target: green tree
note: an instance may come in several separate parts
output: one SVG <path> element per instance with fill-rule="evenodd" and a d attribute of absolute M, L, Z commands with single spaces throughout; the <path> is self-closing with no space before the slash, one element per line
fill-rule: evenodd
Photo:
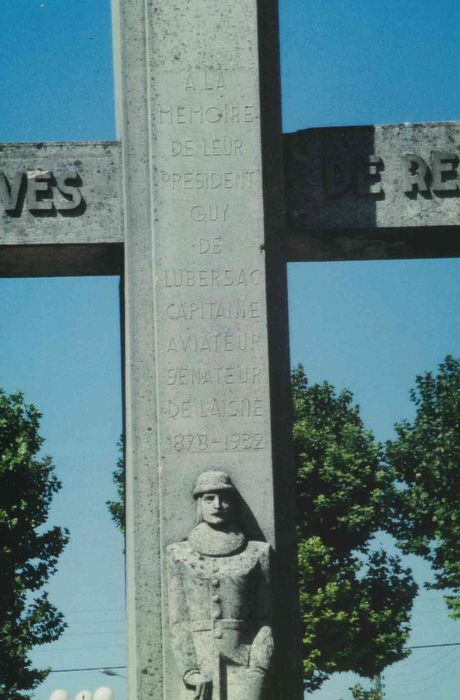
<path fill-rule="evenodd" d="M 382 464 L 382 450 L 370 431 L 366 430 L 350 391 L 337 392 L 327 383 L 310 385 L 300 365 L 292 374 L 294 406 L 294 442 L 297 477 L 297 520 L 301 615 L 303 624 L 303 652 L 305 689 L 312 692 L 333 672 L 353 671 L 364 677 L 373 677 L 388 665 L 406 657 L 409 653 L 405 646 L 409 631 L 410 613 L 417 588 L 409 570 L 402 567 L 399 558 L 391 556 L 381 549 L 373 549 L 372 540 L 376 533 L 386 528 L 389 502 L 392 491 L 391 477 Z"/>
<path fill-rule="evenodd" d="M 380 692 L 374 689 L 370 690 L 365 690 L 362 686 L 358 684 L 350 688 L 351 693 L 354 700 L 382 700 L 382 696 Z"/>
<path fill-rule="evenodd" d="M 415 386 L 409 394 L 415 407 L 415 417 L 411 421 L 405 420 L 395 425 L 397 438 L 387 443 L 386 457 L 394 472 L 395 483 L 400 484 L 396 490 L 393 506 L 392 530 L 402 551 L 406 554 L 415 554 L 425 558 L 431 564 L 435 581 L 425 584 L 429 588 L 446 591 L 446 601 L 452 617 L 460 618 L 460 360 L 448 355 L 439 366 L 437 373 L 427 372 L 416 377 Z"/>
<path fill-rule="evenodd" d="M 34 406 L 25 404 L 21 393 L 8 395 L 0 389 L 0 697 L 4 700 L 23 700 L 31 697 L 27 691 L 33 690 L 47 677 L 49 669 L 35 669 L 29 659 L 29 653 L 32 647 L 54 641 L 59 638 L 66 626 L 62 615 L 49 600 L 42 587 L 56 570 L 58 558 L 68 540 L 68 532 L 58 527 L 45 530 L 45 525 L 53 496 L 61 486 L 55 475 L 51 457 L 37 457 L 43 441 L 39 434 L 40 414 Z"/>
<path fill-rule="evenodd" d="M 112 519 L 117 527 L 124 535 L 125 531 L 125 449 L 124 436 L 122 435 L 117 445 L 119 456 L 116 465 L 115 471 L 113 472 L 112 479 L 116 487 L 117 495 L 117 500 L 107 501 L 106 504 L 109 510 Z"/>

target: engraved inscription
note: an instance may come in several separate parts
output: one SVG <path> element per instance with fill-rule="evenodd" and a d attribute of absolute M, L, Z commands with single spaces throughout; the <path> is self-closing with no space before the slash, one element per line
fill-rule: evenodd
<path fill-rule="evenodd" d="M 172 157 L 176 157 L 180 156 L 187 157 L 211 157 L 234 156 L 240 156 L 243 145 L 240 139 L 229 137 L 225 138 L 203 139 L 195 141 L 191 139 L 180 140 L 171 140 L 171 153 Z"/>
<path fill-rule="evenodd" d="M 189 386 L 216 385 L 220 386 L 229 385 L 252 385 L 259 384 L 261 380 L 261 368 L 257 366 L 236 365 L 238 366 L 224 366 L 226 367 L 200 366 L 196 367 L 188 366 L 169 368 L 167 374 L 167 384 L 171 386 Z"/>
<path fill-rule="evenodd" d="M 204 255 L 208 253 L 215 255 L 220 255 L 222 252 L 223 244 L 223 240 L 221 236 L 214 236 L 210 238 L 199 238 L 199 251 L 200 255 Z"/>
<path fill-rule="evenodd" d="M 397 186 L 403 193 L 413 198 L 418 194 L 428 194 L 432 192 L 439 197 L 448 196 L 457 196 L 460 192 L 459 154 L 452 151 L 432 152 L 431 162 L 414 153 L 403 153 L 400 157 L 400 172 L 385 173 L 385 163 L 383 158 L 377 155 L 358 156 L 354 158 L 337 156 L 324 158 L 323 168 L 326 197 L 335 198 L 348 194 L 378 198 L 385 196 L 385 189 L 389 187 L 388 182 L 393 182 L 396 177 Z"/>
<path fill-rule="evenodd" d="M 326 158 L 324 164 L 324 174 L 326 194 L 330 197 L 336 197 L 352 190 L 361 195 L 367 195 L 374 196 L 379 195 L 383 192 L 381 172 L 384 170 L 384 163 L 382 158 L 376 155 L 370 154 L 371 155 L 359 156 L 352 160 L 341 157 Z"/>
<path fill-rule="evenodd" d="M 257 118 L 256 111 L 253 105 L 247 105 L 222 103 L 213 105 L 159 105 L 156 110 L 155 117 L 160 125 L 173 125 L 180 126 L 203 125 L 244 125 L 253 124 Z"/>
<path fill-rule="evenodd" d="M 263 386 L 261 367 L 226 362 L 224 356 L 259 352 L 262 335 L 257 326 L 264 318 L 264 303 L 259 291 L 263 272 L 259 266 L 248 263 L 243 267 L 232 265 L 234 245 L 250 234 L 241 218 L 241 203 L 261 186 L 260 169 L 238 165 L 247 156 L 247 144 L 258 117 L 253 105 L 234 102 L 228 94 L 228 80 L 235 80 L 223 71 L 195 69 L 184 73 L 181 88 L 191 101 L 187 104 L 158 103 L 154 117 L 167 134 L 164 165 L 158 176 L 162 191 L 172 198 L 186 199 L 189 192 L 201 191 L 201 200 L 188 203 L 187 214 L 189 230 L 184 230 L 184 246 L 179 265 L 165 263 L 159 280 L 165 295 L 162 306 L 164 323 L 174 323 L 175 334 L 164 334 L 162 348 L 168 361 L 163 377 L 166 394 L 166 417 L 175 422 L 175 435 L 201 436 L 201 443 L 196 436 L 189 450 L 203 448 L 206 431 L 189 429 L 193 423 L 204 429 L 210 420 L 215 428 L 217 420 L 255 418 L 259 428 L 266 413 L 263 406 L 265 398 L 234 395 L 236 388 Z M 239 442 L 227 442 L 220 432 L 207 442 L 215 450 L 234 450 Z M 221 267 L 211 264 L 215 256 L 228 256 L 229 263 Z M 262 449 L 263 440 L 246 441 L 245 449 Z M 212 387 L 219 388 L 221 395 L 210 398 L 205 394 Z M 181 395 L 188 387 L 196 387 L 197 396 Z M 186 421 L 187 433 L 179 433 L 179 421 Z M 251 332 L 247 332 L 241 322 L 250 325 Z M 203 364 L 209 356 L 210 366 Z M 212 294 L 203 297 L 206 289 Z"/>
<path fill-rule="evenodd" d="M 199 412 L 201 417 L 214 417 L 223 418 L 246 417 L 259 417 L 263 416 L 263 411 L 262 400 L 258 398 L 225 399 L 212 398 L 199 401 Z"/>
<path fill-rule="evenodd" d="M 402 166 L 403 188 L 405 194 L 411 194 L 415 192 L 425 193 L 429 191 L 428 177 L 429 173 L 428 165 L 426 163 L 423 158 L 415 154 L 404 154 L 402 158 Z"/>
<path fill-rule="evenodd" d="M 384 168 L 384 164 L 381 157 L 373 155 L 369 155 L 359 159 L 357 170 L 357 191 L 359 195 L 378 195 L 384 192 L 381 182 L 381 172 Z"/>
<path fill-rule="evenodd" d="M 199 90 L 212 91 L 223 90 L 225 87 L 224 71 L 203 70 L 205 71 L 190 71 L 187 75 L 185 86 L 186 91 L 190 90 L 195 91 Z"/>
<path fill-rule="evenodd" d="M 172 172 L 163 170 L 161 173 L 162 182 L 173 192 L 184 190 L 209 190 L 213 191 L 225 189 L 226 190 L 246 190 L 254 188 L 259 175 L 255 170 L 229 171 L 220 172 L 212 171 L 206 171 Z"/>
<path fill-rule="evenodd" d="M 81 191 L 82 181 L 79 173 L 75 171 L 54 174 L 47 170 L 34 170 L 11 174 L 0 171 L 0 204 L 5 214 L 14 217 L 20 217 L 25 209 L 34 216 L 52 216 L 58 213 L 62 215 L 75 216 L 83 214 L 86 209 L 86 203 Z"/>
<path fill-rule="evenodd" d="M 166 315 L 169 320 L 179 321 L 186 320 L 209 320 L 226 319 L 237 320 L 246 318 L 251 319 L 257 319 L 261 318 L 261 302 L 258 300 L 251 301 L 243 298 L 229 301 L 208 300 L 199 302 L 174 302 L 168 305 L 166 309 Z"/>
<path fill-rule="evenodd" d="M 262 433 L 234 432 L 224 434 L 221 438 L 214 436 L 210 437 L 208 433 L 183 433 L 171 434 L 167 436 L 167 440 L 169 452 L 176 453 L 231 452 L 246 452 L 262 450 L 266 447 L 264 436 Z"/>
<path fill-rule="evenodd" d="M 260 283 L 260 269 L 247 270 L 243 268 L 238 269 L 214 269 L 192 270 L 179 269 L 175 270 L 165 270 L 164 277 L 165 288 L 194 287 L 240 287 L 255 286 Z"/>
<path fill-rule="evenodd" d="M 225 398 L 216 398 L 202 399 L 195 403 L 190 399 L 179 401 L 168 400 L 166 411 L 169 418 L 191 418 L 195 417 L 206 418 L 240 418 L 261 417 L 264 415 L 262 401 L 260 398 L 252 398 L 227 399 Z"/>
<path fill-rule="evenodd" d="M 214 352 L 254 352 L 260 344 L 261 338 L 260 334 L 254 333 L 232 332 L 224 332 L 226 333 L 204 334 L 197 334 L 175 335 L 170 337 L 167 342 L 166 348 L 166 352 L 193 352 L 197 353 Z"/>
<path fill-rule="evenodd" d="M 459 159 L 457 153 L 444 151 L 445 152 L 433 152 L 431 162 L 431 170 L 426 160 L 415 154 L 404 154 L 403 159 L 403 174 L 404 192 L 408 195 L 413 195 L 419 192 L 423 194 L 432 191 L 440 197 L 445 193 L 455 194 L 459 192 L 460 188 L 460 176 L 458 171 Z"/>
<path fill-rule="evenodd" d="M 191 219 L 196 222 L 203 223 L 221 222 L 226 222 L 229 216 L 230 203 L 220 204 L 216 204 L 213 203 L 205 205 L 196 204 L 191 209 Z"/>
<path fill-rule="evenodd" d="M 433 153 L 432 158 L 433 191 L 437 193 L 446 192 L 457 192 L 460 188 L 460 177 L 458 172 L 459 160 L 458 154 L 451 152 L 443 151 L 445 152 L 437 152 Z"/>

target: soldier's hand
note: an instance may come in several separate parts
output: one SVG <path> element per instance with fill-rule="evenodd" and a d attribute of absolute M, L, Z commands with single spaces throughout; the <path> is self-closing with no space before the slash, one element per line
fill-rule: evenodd
<path fill-rule="evenodd" d="M 187 679 L 187 684 L 195 688 L 194 696 L 194 700 L 212 700 L 212 682 L 208 680 L 198 672 L 194 672 Z"/>

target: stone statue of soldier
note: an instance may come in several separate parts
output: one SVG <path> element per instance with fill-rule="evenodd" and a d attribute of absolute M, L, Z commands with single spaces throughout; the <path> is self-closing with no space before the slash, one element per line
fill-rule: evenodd
<path fill-rule="evenodd" d="M 267 543 L 248 539 L 239 522 L 238 495 L 230 477 L 222 471 L 205 471 L 198 477 L 193 493 L 197 506 L 197 523 L 185 540 L 168 546 L 168 575 L 170 624 L 173 652 L 183 680 L 183 698 L 203 700 L 263 700 L 266 676 L 270 666 L 273 649 L 271 618 L 270 572 L 270 551 Z"/>

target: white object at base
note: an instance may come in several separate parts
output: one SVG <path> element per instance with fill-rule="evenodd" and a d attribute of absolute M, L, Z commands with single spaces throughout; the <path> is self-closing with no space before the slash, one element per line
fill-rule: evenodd
<path fill-rule="evenodd" d="M 52 692 L 49 698 L 49 700 L 69 700 L 69 695 L 67 691 L 62 689 L 56 689 L 56 690 Z"/>
<path fill-rule="evenodd" d="M 113 692 L 111 688 L 105 687 L 100 687 L 95 691 L 94 696 L 94 700 L 115 700 L 115 697 Z"/>

